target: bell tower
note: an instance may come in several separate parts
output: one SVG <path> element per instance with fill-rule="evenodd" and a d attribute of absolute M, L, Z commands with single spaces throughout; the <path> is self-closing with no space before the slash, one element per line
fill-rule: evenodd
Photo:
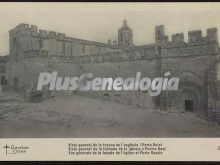
<path fill-rule="evenodd" d="M 118 33 L 118 45 L 126 47 L 130 47 L 133 46 L 133 36 L 132 31 L 130 27 L 128 27 L 127 22 L 127 21 L 125 18 L 123 21 L 123 24 L 121 28 L 119 28 Z"/>

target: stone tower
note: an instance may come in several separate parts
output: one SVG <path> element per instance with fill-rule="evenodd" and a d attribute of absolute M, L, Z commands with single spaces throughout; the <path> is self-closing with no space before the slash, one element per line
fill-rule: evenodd
<path fill-rule="evenodd" d="M 129 47 L 133 46 L 133 36 L 132 31 L 130 27 L 128 27 L 126 18 L 124 21 L 123 19 L 123 24 L 121 28 L 119 28 L 118 33 L 118 45 L 122 46 Z"/>
<path fill-rule="evenodd" d="M 165 29 L 164 25 L 158 25 L 160 26 L 156 26 L 155 29 L 155 40 L 156 44 L 158 42 L 167 42 L 168 40 L 168 36 L 165 35 Z"/>
<path fill-rule="evenodd" d="M 210 28 L 206 30 L 207 32 L 207 37 L 208 41 L 213 41 L 218 42 L 218 32 L 217 28 Z"/>

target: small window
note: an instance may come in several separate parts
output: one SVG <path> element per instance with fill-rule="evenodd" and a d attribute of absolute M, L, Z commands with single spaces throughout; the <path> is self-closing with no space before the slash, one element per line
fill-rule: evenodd
<path fill-rule="evenodd" d="M 1 85 L 6 85 L 7 84 L 7 80 L 6 80 L 5 76 L 1 76 Z"/>

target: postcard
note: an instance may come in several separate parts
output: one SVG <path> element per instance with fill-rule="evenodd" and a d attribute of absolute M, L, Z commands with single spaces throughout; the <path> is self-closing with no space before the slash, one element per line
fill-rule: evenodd
<path fill-rule="evenodd" d="M 220 161 L 220 48 L 218 42 L 220 38 L 218 31 L 220 27 L 220 3 L 56 3 L 2 3 L 0 5 L 1 24 L 0 29 L 0 160 L 98 160 L 191 161 Z"/>

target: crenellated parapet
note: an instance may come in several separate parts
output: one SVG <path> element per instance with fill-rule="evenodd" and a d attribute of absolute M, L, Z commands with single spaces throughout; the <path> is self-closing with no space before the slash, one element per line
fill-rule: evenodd
<path fill-rule="evenodd" d="M 38 34 L 39 34 L 40 37 L 47 37 L 58 38 L 62 39 L 66 37 L 64 33 L 61 33 L 52 31 L 42 30 L 40 29 Z"/>
<path fill-rule="evenodd" d="M 11 37 L 17 34 L 18 32 L 23 31 L 29 30 L 29 24 L 22 23 L 18 25 L 14 28 L 9 31 L 9 36 Z"/>
<path fill-rule="evenodd" d="M 44 30 L 40 29 L 38 31 L 38 27 L 35 25 L 31 25 L 23 23 L 21 23 L 11 30 L 9 32 L 10 37 L 14 36 L 15 35 L 19 32 L 27 32 L 27 34 L 29 34 L 33 36 L 46 37 L 53 37 L 63 39 L 65 37 L 66 37 L 64 33 L 59 33 L 57 32 Z"/>
<path fill-rule="evenodd" d="M 187 43 L 184 39 L 184 34 L 183 32 L 174 34 L 171 35 L 171 41 L 169 41 L 169 39 L 167 35 L 165 33 L 165 26 L 163 25 L 158 25 L 160 26 L 155 26 L 155 41 L 158 45 L 159 44 L 164 47 L 177 46 L 192 45 L 199 44 L 214 43 L 218 43 L 218 29 L 214 27 L 215 28 L 208 28 L 206 31 L 206 36 L 203 36 L 202 31 L 203 30 L 199 30 L 189 31 L 188 34 L 188 41 Z"/>
<path fill-rule="evenodd" d="M 162 43 L 167 42 L 168 42 L 168 37 L 169 36 L 165 35 L 165 26 L 163 25 L 158 25 L 160 26 L 155 26 L 155 39 L 156 43 L 159 43 L 164 42 Z"/>
<path fill-rule="evenodd" d="M 199 30 L 189 31 L 188 34 L 188 44 L 191 45 L 201 43 L 215 42 L 218 42 L 218 32 L 217 28 L 208 28 L 206 31 L 206 36 L 203 36 L 202 31 L 203 30 Z M 175 43 L 182 43 L 186 42 L 184 40 L 184 33 L 177 33 L 172 35 L 172 41 L 170 42 Z"/>
<path fill-rule="evenodd" d="M 173 34 L 172 37 L 172 42 L 179 43 L 183 43 L 184 41 L 184 33 L 175 33 L 177 34 Z"/>
<path fill-rule="evenodd" d="M 202 35 L 202 30 L 198 30 L 190 31 L 188 33 L 188 42 L 185 42 L 184 37 L 184 33 L 178 33 L 171 35 L 172 40 L 170 41 L 165 42 L 165 44 L 158 43 L 161 45 L 162 49 L 162 57 L 178 57 L 195 56 L 210 55 L 214 55 L 218 54 L 218 32 L 217 28 L 208 28 L 206 31 L 206 36 Z M 164 29 L 164 27 L 160 27 L 159 35 L 165 36 Z"/>
<path fill-rule="evenodd" d="M 47 37 L 48 35 L 47 31 L 45 30 L 41 30 L 40 28 L 39 32 L 39 36 L 42 37 Z"/>
<path fill-rule="evenodd" d="M 96 54 L 101 54 L 105 52 L 111 52 L 120 51 L 130 53 L 129 58 L 130 60 L 139 59 L 146 59 L 156 54 L 163 54 L 160 56 L 164 57 L 200 55 L 217 54 L 218 52 L 218 32 L 217 28 L 210 28 L 206 30 L 206 36 L 203 35 L 201 30 L 189 31 L 188 34 L 188 42 L 185 42 L 184 37 L 184 33 L 176 33 L 171 36 L 171 41 L 169 41 L 168 37 L 165 33 L 165 29 L 164 25 L 156 26 L 155 29 L 155 37 L 156 41 L 155 45 L 161 49 L 149 48 L 143 45 L 141 46 L 134 46 L 136 45 L 126 47 L 120 44 L 115 41 L 111 42 L 110 40 L 106 43 L 97 42 L 74 38 L 66 37 L 65 33 L 60 33 L 53 31 L 49 31 L 40 29 L 35 25 L 31 25 L 22 23 L 17 26 L 9 31 L 10 39 L 10 52 L 15 55 L 15 57 L 29 56 L 30 57 L 35 56 L 37 51 L 41 53 L 44 52 L 44 54 L 53 55 L 76 56 L 82 56 Z M 123 23 L 123 34 L 128 31 L 130 32 L 130 30 L 125 19 Z M 134 53 L 132 52 L 137 51 Z"/>
<path fill-rule="evenodd" d="M 214 27 L 215 28 L 210 28 L 206 30 L 207 34 L 207 40 L 210 41 L 214 41 L 218 42 L 218 29 Z"/>
<path fill-rule="evenodd" d="M 189 31 L 188 34 L 188 43 L 203 42 L 204 38 L 202 36 L 202 31 L 200 30 L 196 30 L 194 31 Z"/>

